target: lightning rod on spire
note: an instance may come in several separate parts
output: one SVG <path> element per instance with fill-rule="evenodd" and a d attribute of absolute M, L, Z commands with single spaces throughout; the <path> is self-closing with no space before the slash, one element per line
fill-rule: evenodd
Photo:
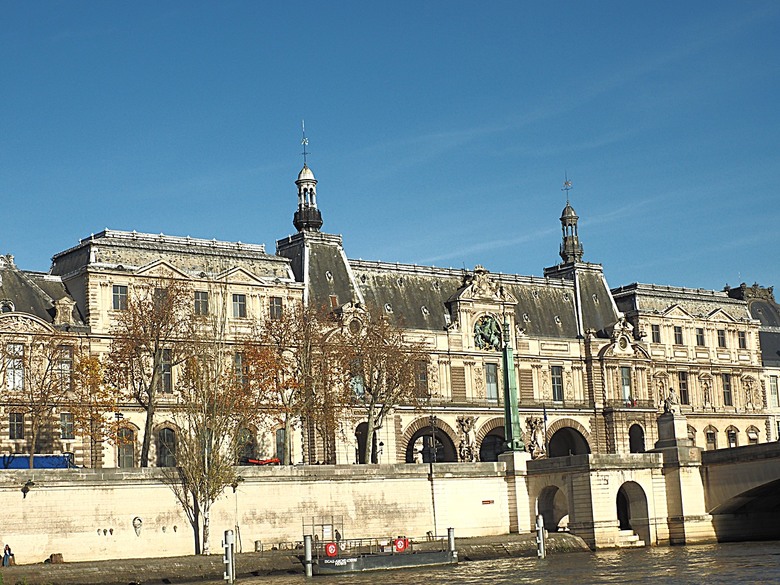
<path fill-rule="evenodd" d="M 569 202 L 569 192 L 572 188 L 573 190 L 572 181 L 568 179 L 568 176 L 566 171 L 565 173 L 565 181 L 561 190 L 566 192 L 567 204 L 568 206 Z"/>
<path fill-rule="evenodd" d="M 307 166 L 307 156 L 309 153 L 307 152 L 308 140 L 305 134 L 305 120 L 302 120 L 302 139 L 301 143 L 303 146 L 303 150 L 302 154 L 304 159 L 304 166 Z"/>

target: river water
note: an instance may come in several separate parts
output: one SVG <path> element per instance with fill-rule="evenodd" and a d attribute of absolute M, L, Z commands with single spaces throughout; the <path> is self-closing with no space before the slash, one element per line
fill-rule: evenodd
<path fill-rule="evenodd" d="M 723 544 L 680 547 L 652 547 L 603 551 L 595 553 L 560 553 L 541 560 L 533 558 L 507 559 L 492 561 L 464 562 L 454 567 L 376 572 L 330 577 L 316 577 L 310 581 L 301 575 L 243 578 L 236 582 L 241 585 L 302 585 L 307 582 L 316 585 L 441 585 L 460 584 L 464 585 L 573 584 L 579 585 L 614 584 L 692 584 L 701 585 L 780 584 L 780 541 L 769 542 Z"/>

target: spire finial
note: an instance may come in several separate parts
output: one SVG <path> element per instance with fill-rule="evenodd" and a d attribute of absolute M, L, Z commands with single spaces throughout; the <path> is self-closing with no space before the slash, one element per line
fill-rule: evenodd
<path fill-rule="evenodd" d="M 302 120 L 302 139 L 301 143 L 303 146 L 303 150 L 302 154 L 304 159 L 304 166 L 307 166 L 307 156 L 309 153 L 307 152 L 308 140 L 305 134 L 305 120 Z"/>
<path fill-rule="evenodd" d="M 572 181 L 568 179 L 568 176 L 566 171 L 565 173 L 565 180 L 563 186 L 561 190 L 566 192 L 567 206 L 569 203 L 569 192 L 572 188 L 573 190 Z"/>

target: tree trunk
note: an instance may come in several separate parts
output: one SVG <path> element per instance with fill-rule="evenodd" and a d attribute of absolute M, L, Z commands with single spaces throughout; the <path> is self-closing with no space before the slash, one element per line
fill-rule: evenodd
<path fill-rule="evenodd" d="M 33 469 L 34 465 L 34 459 L 35 449 L 38 438 L 39 431 L 34 423 L 31 426 L 31 432 L 30 451 L 29 455 L 28 462 L 29 469 Z"/>
<path fill-rule="evenodd" d="M 292 465 L 291 456 L 291 438 L 292 422 L 289 416 L 290 415 L 286 415 L 284 425 L 284 439 L 283 458 L 282 465 Z"/>
<path fill-rule="evenodd" d="M 205 500 L 203 510 L 203 536 L 202 555 L 210 555 L 210 503 Z"/>
<path fill-rule="evenodd" d="M 148 401 L 145 406 L 146 412 L 146 416 L 142 446 L 140 465 L 142 467 L 149 467 L 149 455 L 152 438 L 154 421 L 154 416 L 156 408 L 156 388 L 159 378 L 155 373 L 152 377 L 148 391 L 147 390 Z"/>
<path fill-rule="evenodd" d="M 366 430 L 365 453 L 365 457 L 364 461 L 368 464 L 373 463 L 373 449 L 374 439 L 373 441 L 374 434 L 375 422 L 373 412 L 370 412 L 368 417 Z"/>
<path fill-rule="evenodd" d="M 192 521 L 191 523 L 193 531 L 195 551 L 196 555 L 201 553 L 200 529 L 199 528 L 200 524 L 200 520 L 199 507 L 198 502 L 193 493 L 193 498 Z"/>

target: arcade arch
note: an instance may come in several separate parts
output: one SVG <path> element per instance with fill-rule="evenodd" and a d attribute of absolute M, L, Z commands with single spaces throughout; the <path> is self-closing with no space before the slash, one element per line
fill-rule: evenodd
<path fill-rule="evenodd" d="M 575 455 L 591 454 L 591 450 L 589 444 L 589 434 L 581 424 L 574 420 L 570 419 L 561 419 L 552 424 L 548 432 L 548 457 L 559 457 Z"/>
<path fill-rule="evenodd" d="M 559 488 L 555 484 L 544 488 L 540 493 L 537 500 L 538 504 L 538 511 L 542 516 L 545 529 L 549 532 L 555 532 L 568 530 L 569 509 L 568 500 L 564 491 Z"/>
<path fill-rule="evenodd" d="M 618 491 L 616 499 L 616 511 L 620 530 L 633 530 L 645 544 L 651 542 L 648 507 L 647 497 L 642 487 L 636 482 L 630 481 L 621 485 Z"/>

